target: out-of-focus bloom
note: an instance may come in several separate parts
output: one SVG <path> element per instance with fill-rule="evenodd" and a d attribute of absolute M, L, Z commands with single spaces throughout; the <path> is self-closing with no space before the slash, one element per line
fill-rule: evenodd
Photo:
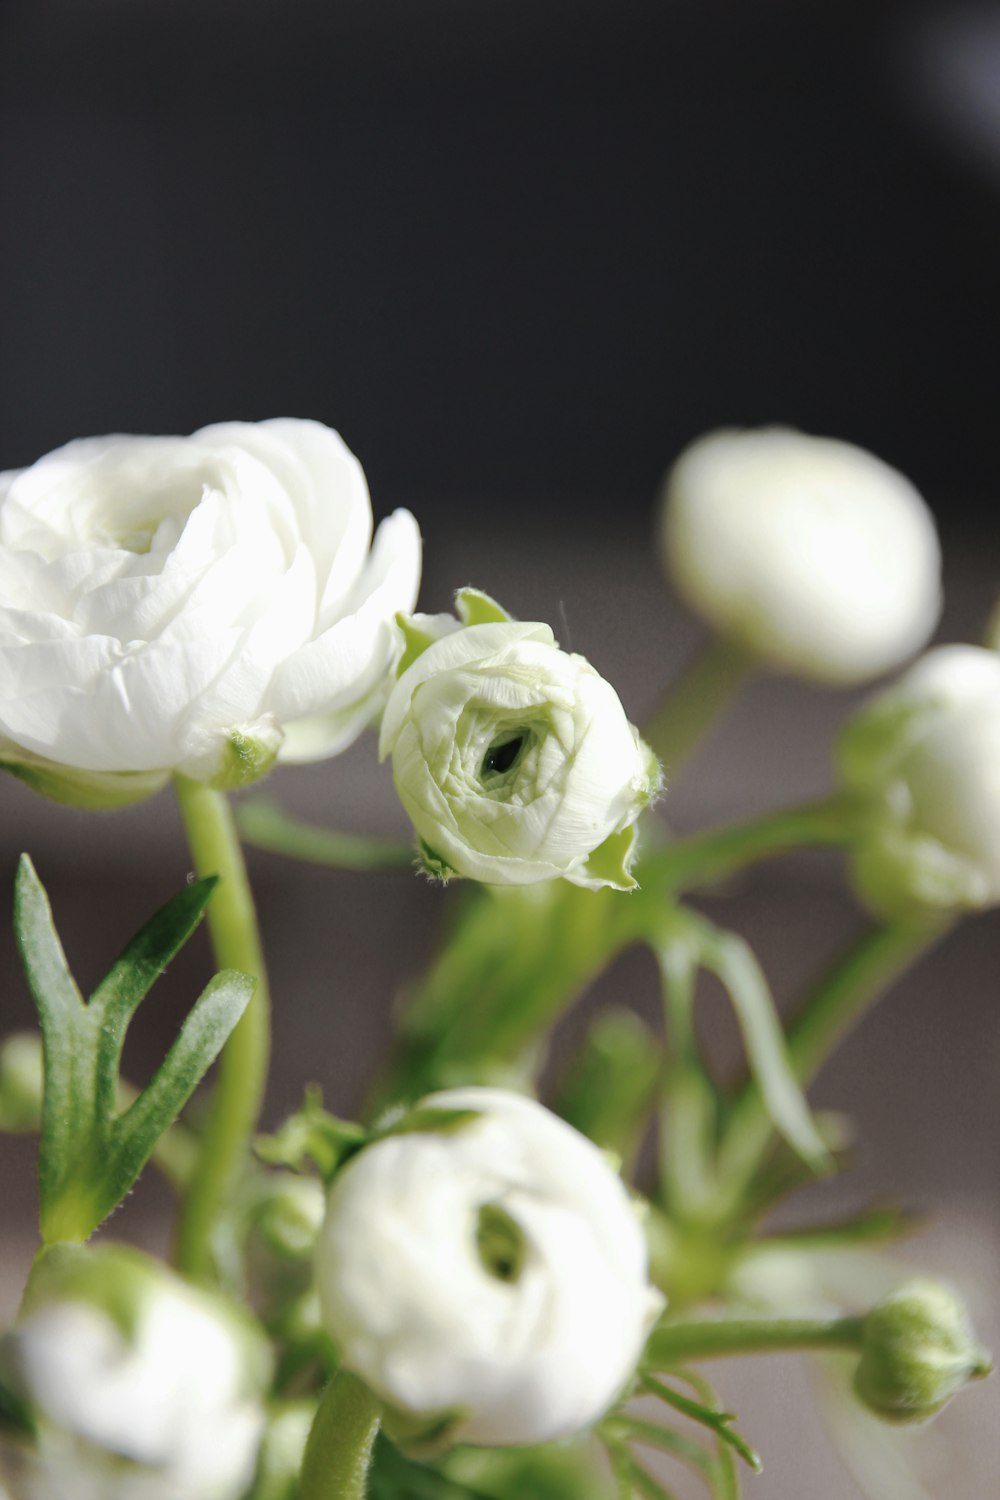
<path fill-rule="evenodd" d="M 391 755 L 396 789 L 424 845 L 427 866 L 443 874 L 456 873 L 488 883 L 527 884 L 562 877 L 584 887 L 630 889 L 636 884 L 630 873 L 636 819 L 660 788 L 659 765 L 627 718 L 616 692 L 583 657 L 560 650 L 548 625 L 500 619 L 458 627 L 433 620 L 435 638 L 402 673 L 391 694 L 382 721 L 380 755 Z"/>
<path fill-rule="evenodd" d="M 919 494 L 903 476 L 866 451 L 844 442 L 808 436 L 779 426 L 753 430 L 721 430 L 700 438 L 681 455 L 666 481 L 661 538 L 666 565 L 685 601 L 715 628 L 763 664 L 811 680 L 834 684 L 859 683 L 894 667 L 925 645 L 940 613 L 940 553 L 933 520 Z"/>
<path fill-rule="evenodd" d="M 495 1445 L 543 1442 L 582 1430 L 603 1414 L 631 1376 L 663 1298 L 649 1285 L 643 1229 L 620 1180 L 597 1147 L 535 1102 L 501 1090 L 465 1088 L 429 1096 L 401 1129 L 364 1149 L 334 1181 L 316 1263 L 323 1317 L 346 1365 L 365 1380 L 411 1434 L 445 1431 L 451 1441 Z"/>
<path fill-rule="evenodd" d="M 988 1353 L 976 1343 L 965 1306 L 953 1290 L 933 1282 L 918 1280 L 905 1285 L 878 1304 L 864 1319 L 862 1356 L 855 1378 L 855 1390 L 862 1401 L 882 1419 L 899 1423 L 914 1423 L 928 1420 L 956 1395 L 968 1381 L 985 1376 L 993 1366 Z"/>
<path fill-rule="evenodd" d="M 43 1059 L 41 1036 L 36 1032 L 20 1032 L 11 1034 L 0 1043 L 0 1131 L 13 1133 L 22 1132 L 37 1132 L 40 1126 L 43 1088 Z"/>
<path fill-rule="evenodd" d="M 313 760 L 337 753 L 353 740 L 380 707 L 399 646 L 393 615 L 415 603 L 421 546 L 413 517 L 400 510 L 380 525 L 372 546 L 372 512 L 363 470 L 335 432 L 314 421 L 285 420 L 214 425 L 187 438 L 114 436 L 73 441 L 24 470 L 0 475 L 0 760 L 47 794 L 82 804 L 109 805 L 149 793 L 173 770 L 226 787 L 252 779 L 275 760 Z"/>
<path fill-rule="evenodd" d="M 890 913 L 911 906 L 950 909 L 986 907 L 1000 902 L 1000 657 L 985 648 L 949 645 L 930 652 L 858 713 L 843 733 L 837 754 L 844 786 L 867 804 L 866 831 L 854 854 L 854 881 L 865 900 L 877 911 Z"/>
<path fill-rule="evenodd" d="M 263 1335 L 242 1311 L 194 1289 L 139 1252 L 118 1245 L 97 1248 L 61 1247 L 47 1252 L 33 1273 L 18 1326 L 0 1342 L 0 1378 L 18 1397 L 36 1430 L 33 1442 L 0 1444 L 0 1474 L 15 1500 L 238 1500 L 250 1482 L 264 1422 L 263 1396 L 269 1376 L 269 1352 Z"/>

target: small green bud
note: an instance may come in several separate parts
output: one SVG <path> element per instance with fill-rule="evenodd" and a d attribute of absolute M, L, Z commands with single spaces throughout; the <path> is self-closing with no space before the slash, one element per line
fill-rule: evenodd
<path fill-rule="evenodd" d="M 905 1285 L 875 1306 L 864 1321 L 862 1355 L 855 1377 L 855 1391 L 861 1401 L 883 1420 L 899 1423 L 923 1422 L 937 1413 L 968 1381 L 986 1376 L 993 1367 L 988 1352 L 976 1343 L 966 1309 L 960 1298 L 946 1286 L 918 1279 Z"/>

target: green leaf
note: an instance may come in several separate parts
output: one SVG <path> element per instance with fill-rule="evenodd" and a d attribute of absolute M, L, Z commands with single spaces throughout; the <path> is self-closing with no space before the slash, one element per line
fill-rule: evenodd
<path fill-rule="evenodd" d="M 15 901 L 15 926 L 22 959 L 41 1022 L 44 1065 L 39 1174 L 41 1231 L 44 1243 L 85 1240 L 127 1193 L 157 1144 L 223 1046 L 246 1006 L 255 981 L 231 971 L 216 977 L 197 1002 L 155 1078 L 118 1117 L 115 1103 L 130 1092 L 118 1076 L 126 1027 L 154 980 L 190 935 L 202 915 L 215 884 L 214 878 L 185 888 L 141 929 L 85 1004 L 71 974 L 55 928 L 47 896 L 27 855 L 19 865 Z"/>
<path fill-rule="evenodd" d="M 370 1139 L 370 1133 L 362 1126 L 338 1118 L 325 1111 L 322 1104 L 322 1090 L 317 1086 L 311 1085 L 306 1088 L 302 1107 L 292 1115 L 271 1135 L 258 1136 L 254 1144 L 255 1153 L 264 1163 L 302 1173 L 314 1166 L 324 1181 L 329 1182 L 342 1165 Z"/>
<path fill-rule="evenodd" d="M 292 817 L 275 804 L 263 799 L 254 799 L 241 805 L 236 812 L 237 823 L 243 840 L 256 847 L 319 866 L 372 872 L 412 870 L 416 854 L 413 845 L 400 841 L 368 838 L 312 826 Z"/>
<path fill-rule="evenodd" d="M 129 1190 L 149 1158 L 159 1138 L 174 1121 L 240 1021 L 254 991 L 256 979 L 233 969 L 218 973 L 203 992 L 183 1024 L 177 1038 L 153 1079 L 112 1127 L 111 1147 L 103 1175 L 107 1206 L 109 1213 Z"/>
<path fill-rule="evenodd" d="M 755 1473 L 762 1470 L 760 1455 L 729 1425 L 735 1420 L 734 1415 L 720 1410 L 717 1401 L 706 1382 L 686 1371 L 677 1372 L 681 1378 L 701 1392 L 711 1404 L 686 1397 L 652 1375 L 642 1374 L 639 1379 L 645 1389 L 679 1412 L 711 1430 L 719 1440 L 732 1448 Z"/>
<path fill-rule="evenodd" d="M 513 618 L 500 604 L 489 595 L 475 587 L 465 587 L 457 591 L 455 598 L 457 614 L 465 627 L 489 623 L 509 623 Z"/>
<path fill-rule="evenodd" d="M 109 1114 L 114 1106 L 118 1072 L 126 1030 L 136 1009 L 153 984 L 195 930 L 218 883 L 218 877 L 213 876 L 188 885 L 159 910 L 130 942 L 91 996 L 89 1009 L 100 1012 L 100 1039 L 97 1064 L 99 1087 L 113 1091 L 98 1098 L 98 1107 Z"/>
<path fill-rule="evenodd" d="M 729 996 L 741 1030 L 752 1075 L 760 1089 L 763 1102 L 774 1127 L 817 1175 L 829 1175 L 835 1165 L 813 1118 L 792 1067 L 781 1023 L 764 973 L 748 944 L 735 934 L 724 932 L 686 909 L 674 915 L 697 943 L 701 965 L 717 976 Z"/>
<path fill-rule="evenodd" d="M 633 825 L 610 836 L 590 854 L 582 867 L 566 877 L 573 884 L 595 891 L 607 886 L 615 890 L 626 892 L 637 889 L 638 883 L 630 871 L 636 854 L 637 828 Z"/>
<path fill-rule="evenodd" d="M 54 923 L 48 898 L 28 855 L 21 856 L 15 884 L 15 934 L 43 1033 L 44 1084 L 39 1171 L 40 1202 L 43 1220 L 73 1175 L 76 1162 L 95 1149 L 96 1037 L 80 993 L 72 977 Z"/>

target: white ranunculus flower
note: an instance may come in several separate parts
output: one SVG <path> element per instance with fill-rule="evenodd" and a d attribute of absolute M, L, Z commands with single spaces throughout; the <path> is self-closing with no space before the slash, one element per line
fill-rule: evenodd
<path fill-rule="evenodd" d="M 528 884 L 561 877 L 581 886 L 629 889 L 636 884 L 630 873 L 636 817 L 659 790 L 659 765 L 627 718 L 616 692 L 583 657 L 560 650 L 548 625 L 501 618 L 440 633 L 403 672 L 391 693 L 382 721 L 380 756 L 391 755 L 396 789 L 424 845 L 429 867 L 496 884 Z"/>
<path fill-rule="evenodd" d="M 189 1286 L 152 1259 L 124 1246 L 49 1250 L 33 1274 L 19 1324 L 0 1343 L 0 1378 L 15 1391 L 36 1424 L 35 1442 L 0 1447 L 0 1474 L 15 1500 L 239 1500 L 251 1480 L 265 1420 L 263 1397 L 268 1384 L 270 1358 L 265 1338 L 247 1314 Z"/>
<path fill-rule="evenodd" d="M 649 1285 L 644 1231 L 620 1179 L 597 1147 L 537 1103 L 501 1089 L 463 1088 L 432 1095 L 418 1107 L 410 1129 L 386 1136 L 363 1150 L 334 1181 L 317 1257 L 318 1285 L 325 1323 L 347 1366 L 364 1380 L 412 1435 L 445 1424 L 449 1441 L 491 1445 L 539 1443 L 584 1430 L 608 1409 L 631 1376 L 664 1299 Z M 478 1112 L 465 1123 L 448 1122 L 454 1111 Z"/>
<path fill-rule="evenodd" d="M 895 667 L 926 644 L 940 614 L 940 552 L 933 520 L 920 495 L 902 475 L 865 450 L 844 442 L 813 437 L 781 426 L 752 430 L 721 430 L 700 438 L 684 452 L 666 478 L 661 537 L 666 566 L 684 600 L 722 634 L 764 664 L 806 679 L 833 684 L 858 683 Z"/>
<path fill-rule="evenodd" d="M 173 770 L 222 785 L 247 780 L 274 760 L 316 760 L 345 748 L 378 710 L 398 648 L 393 616 L 416 602 L 421 544 L 413 516 L 398 510 L 372 535 L 372 512 L 363 470 L 335 432 L 314 421 L 282 420 L 209 426 L 187 438 L 114 436 L 73 441 L 24 470 L 0 475 L 0 760 L 48 793 L 76 801 L 111 802 L 147 792 Z"/>
<path fill-rule="evenodd" d="M 936 648 L 911 667 L 899 680 L 864 706 L 845 729 L 837 752 L 844 787 L 870 805 L 868 831 L 854 858 L 855 880 L 864 898 L 880 912 L 913 905 L 944 908 L 980 908 L 1000 903 L 1000 657 L 988 649 L 961 645 Z"/>

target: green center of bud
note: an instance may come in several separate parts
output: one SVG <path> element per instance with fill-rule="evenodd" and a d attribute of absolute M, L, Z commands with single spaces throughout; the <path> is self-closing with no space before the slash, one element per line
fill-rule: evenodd
<path fill-rule="evenodd" d="M 495 1203 L 486 1203 L 479 1207 L 476 1228 L 476 1247 L 481 1263 L 488 1274 L 501 1282 L 513 1285 L 519 1279 L 526 1257 L 526 1246 L 522 1230 L 506 1211 Z"/>

